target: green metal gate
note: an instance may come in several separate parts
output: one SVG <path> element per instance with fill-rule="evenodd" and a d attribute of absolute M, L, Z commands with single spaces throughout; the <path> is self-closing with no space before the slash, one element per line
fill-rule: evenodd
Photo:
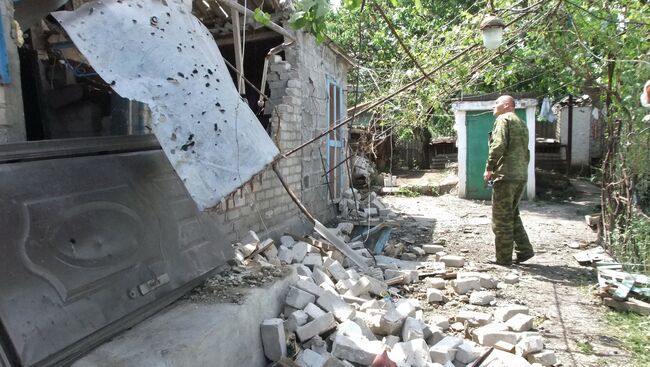
<path fill-rule="evenodd" d="M 484 184 L 483 176 L 488 154 L 488 148 L 489 134 L 492 130 L 495 119 L 491 111 L 467 111 L 466 116 L 467 160 L 466 193 L 466 197 L 472 199 L 491 199 L 491 192 Z M 514 112 L 524 121 L 526 121 L 526 109 L 518 109 Z"/>

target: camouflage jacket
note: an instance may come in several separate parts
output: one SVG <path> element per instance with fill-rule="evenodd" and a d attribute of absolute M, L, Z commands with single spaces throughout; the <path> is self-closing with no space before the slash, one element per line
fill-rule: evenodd
<path fill-rule="evenodd" d="M 493 180 L 522 181 L 526 181 L 528 174 L 528 164 L 530 157 L 528 146 L 529 134 L 526 124 L 513 112 L 507 112 L 497 117 L 489 141 L 489 150 L 486 170 L 493 171 Z"/>

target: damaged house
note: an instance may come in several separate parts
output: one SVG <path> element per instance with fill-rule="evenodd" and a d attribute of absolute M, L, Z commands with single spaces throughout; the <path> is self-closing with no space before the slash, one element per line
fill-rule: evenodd
<path fill-rule="evenodd" d="M 304 226 L 298 210 L 269 166 L 275 161 L 288 186 L 315 217 L 324 222 L 335 216 L 334 204 L 348 185 L 344 166 L 348 130 L 341 128 L 286 157 L 284 153 L 315 137 L 346 116 L 346 74 L 354 61 L 330 41 L 318 45 L 312 35 L 283 26 L 294 8 L 291 2 L 144 0 L 46 0 L 0 1 L 2 40 L 0 44 L 0 192 L 2 256 L 0 263 L 0 366 L 46 366 L 70 362 L 110 336 L 152 314 L 182 295 L 233 256 L 231 244 L 252 230 L 276 237 L 288 231 L 299 233 Z M 265 27 L 255 22 L 252 10 L 259 7 L 273 16 Z"/>

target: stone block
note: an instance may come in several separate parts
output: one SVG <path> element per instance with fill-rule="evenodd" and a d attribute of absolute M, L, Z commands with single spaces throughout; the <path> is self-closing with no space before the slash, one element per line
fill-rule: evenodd
<path fill-rule="evenodd" d="M 530 363 L 520 356 L 499 350 L 495 349 L 480 366 L 499 367 L 531 367 Z"/>
<path fill-rule="evenodd" d="M 309 293 L 295 287 L 290 287 L 289 291 L 287 294 L 285 301 L 286 304 L 297 309 L 302 309 L 306 307 L 308 303 L 313 303 L 316 298 L 313 294 Z"/>
<path fill-rule="evenodd" d="M 432 288 L 428 288 L 426 289 L 426 293 L 427 301 L 430 303 L 438 303 L 443 302 L 444 298 L 444 293 L 439 289 Z"/>
<path fill-rule="evenodd" d="M 445 263 L 445 266 L 448 267 L 462 268 L 464 266 L 465 262 L 465 261 L 464 257 L 460 256 L 452 255 L 446 255 L 441 257 L 440 257 L 439 261 Z"/>
<path fill-rule="evenodd" d="M 385 282 L 370 276 L 367 277 L 369 284 L 368 282 L 368 287 L 367 291 L 371 294 L 376 296 L 380 296 L 380 297 L 384 295 L 388 288 L 387 284 Z"/>
<path fill-rule="evenodd" d="M 510 353 L 515 353 L 515 345 L 510 344 L 503 341 L 498 341 L 500 342 L 495 343 L 494 348 L 500 350 Z"/>
<path fill-rule="evenodd" d="M 528 307 L 521 305 L 513 305 L 501 307 L 496 310 L 494 314 L 495 320 L 501 322 L 505 322 L 517 314 L 524 314 L 528 315 L 529 311 Z"/>
<path fill-rule="evenodd" d="M 309 267 L 313 271 L 314 268 L 321 268 L 323 264 L 321 255 L 318 253 L 308 253 L 304 258 L 301 263 Z"/>
<path fill-rule="evenodd" d="M 493 293 L 489 291 L 476 291 L 471 294 L 469 299 L 469 303 L 475 305 L 479 305 L 483 306 L 488 305 L 494 301 L 495 301 L 495 297 Z"/>
<path fill-rule="evenodd" d="M 369 288 L 370 282 L 368 278 L 369 277 L 364 276 L 359 279 L 359 280 L 354 282 L 354 283 L 344 295 L 348 296 L 356 297 L 367 292 Z"/>
<path fill-rule="evenodd" d="M 451 336 L 447 336 L 440 341 L 434 345 L 429 349 L 429 353 L 431 361 L 435 363 L 439 363 L 444 365 L 451 362 L 455 359 L 457 347 L 464 342 L 459 338 Z"/>
<path fill-rule="evenodd" d="M 350 319 L 357 324 L 361 330 L 362 334 L 366 339 L 371 340 L 377 340 L 376 336 L 374 334 L 367 325 L 366 322 L 362 318 L 358 317 L 353 317 L 355 318 Z"/>
<path fill-rule="evenodd" d="M 300 327 L 296 330 L 296 334 L 298 338 L 302 343 L 312 338 L 317 335 L 324 333 L 336 327 L 336 322 L 332 313 L 328 313 L 323 315 Z"/>
<path fill-rule="evenodd" d="M 357 280 L 361 277 L 355 269 L 349 269 L 345 272 L 348 273 L 349 277 L 349 279 L 353 280 Z"/>
<path fill-rule="evenodd" d="M 443 290 L 441 289 L 445 289 L 446 285 L 446 283 L 444 279 L 435 277 L 429 277 L 425 278 L 425 285 L 429 288 L 433 288 Z"/>
<path fill-rule="evenodd" d="M 304 312 L 308 315 L 311 320 L 315 319 L 326 314 L 324 310 L 312 303 L 310 303 L 304 308 Z"/>
<path fill-rule="evenodd" d="M 508 274 L 504 277 L 503 282 L 507 284 L 515 284 L 519 282 L 519 276 L 515 274 L 511 273 L 509 274 Z"/>
<path fill-rule="evenodd" d="M 356 338 L 363 337 L 363 333 L 360 326 L 355 322 L 351 320 L 346 320 L 339 324 L 337 328 L 337 334 L 341 334 L 352 338 Z"/>
<path fill-rule="evenodd" d="M 382 343 L 392 348 L 398 343 L 400 342 L 401 338 L 397 336 L 393 335 L 387 335 L 382 339 Z"/>
<path fill-rule="evenodd" d="M 473 290 L 480 290 L 480 280 L 477 278 L 466 278 L 462 279 L 451 280 L 451 284 L 453 288 L 456 293 L 462 295 L 467 293 Z"/>
<path fill-rule="evenodd" d="M 300 279 L 296 281 L 295 287 L 309 293 L 315 295 L 313 296 L 319 297 L 325 293 L 325 290 L 319 286 L 314 283 L 311 279 L 312 278 L 308 278 L 304 279 Z"/>
<path fill-rule="evenodd" d="M 287 355 L 286 344 L 286 337 L 282 319 L 276 318 L 263 321 L 260 328 L 264 353 L 267 358 L 272 361 L 277 361 L 284 357 Z"/>
<path fill-rule="evenodd" d="M 469 364 L 475 360 L 481 355 L 482 349 L 478 347 L 475 343 L 466 340 L 459 345 L 457 347 L 455 358 L 455 360 L 464 364 Z"/>
<path fill-rule="evenodd" d="M 415 317 L 417 309 L 421 309 L 420 303 L 417 300 L 410 298 L 404 299 L 399 300 L 396 304 L 395 310 L 405 318 L 408 317 Z"/>
<path fill-rule="evenodd" d="M 309 277 L 310 278 L 312 277 L 312 273 L 310 269 L 306 266 L 302 264 L 297 264 L 296 266 L 295 264 L 296 273 L 301 276 Z"/>
<path fill-rule="evenodd" d="M 498 323 L 492 323 L 478 328 L 473 331 L 473 336 L 475 341 L 484 346 L 492 346 L 501 340 L 510 344 L 516 344 L 517 340 L 517 336 L 515 332 L 507 331 L 508 327 L 504 324 Z"/>
<path fill-rule="evenodd" d="M 295 362 L 297 366 L 302 367 L 322 367 L 325 363 L 325 358 L 319 354 L 309 349 L 307 349 L 300 352 L 296 358 Z"/>
<path fill-rule="evenodd" d="M 467 322 L 471 327 L 482 326 L 489 324 L 493 319 L 491 315 L 487 313 L 478 312 L 465 310 L 461 310 L 456 316 L 454 321 L 463 323 Z"/>
<path fill-rule="evenodd" d="M 449 324 L 449 319 L 445 316 L 439 315 L 435 315 L 430 318 L 429 319 L 429 324 L 441 328 L 442 330 L 446 330 L 449 328 L 450 322 Z"/>
<path fill-rule="evenodd" d="M 283 264 L 291 264 L 293 259 L 293 251 L 289 248 L 283 245 L 281 245 L 278 250 L 278 257 Z"/>
<path fill-rule="evenodd" d="M 423 245 L 422 247 L 426 254 L 436 254 L 436 253 L 444 251 L 444 247 L 439 245 L 429 244 L 425 244 L 427 245 Z"/>
<path fill-rule="evenodd" d="M 480 274 L 479 277 L 481 287 L 487 289 L 496 289 L 498 284 L 498 280 L 493 276 L 490 274 Z"/>
<path fill-rule="evenodd" d="M 404 322 L 405 317 L 399 313 L 394 309 L 392 309 L 380 316 L 379 323 L 376 328 L 372 331 L 378 335 L 396 335 L 400 332 Z"/>
<path fill-rule="evenodd" d="M 317 305 L 321 307 L 327 311 L 333 314 L 340 322 L 344 321 L 353 317 L 355 312 L 353 308 L 340 298 L 334 294 L 326 293 L 317 299 Z"/>
<path fill-rule="evenodd" d="M 349 275 L 348 274 L 343 267 L 340 262 L 336 261 L 337 260 L 332 260 L 331 263 L 327 264 L 326 267 L 329 273 L 335 280 L 339 281 L 349 279 Z"/>
<path fill-rule="evenodd" d="M 416 339 L 395 344 L 392 350 L 388 354 L 391 360 L 399 364 L 415 367 L 426 367 L 431 361 L 429 350 L 429 348 L 424 339 Z"/>
<path fill-rule="evenodd" d="M 435 345 L 445 337 L 445 335 L 443 331 L 440 327 L 433 325 L 425 325 L 423 328 L 424 334 L 428 345 Z"/>
<path fill-rule="evenodd" d="M 505 323 L 512 331 L 518 332 L 522 332 L 531 330 L 533 326 L 534 317 L 524 314 L 516 314 Z"/>
<path fill-rule="evenodd" d="M 273 259 L 278 257 L 278 250 L 276 246 L 272 244 L 263 252 L 264 257 L 265 257 L 268 259 Z"/>
<path fill-rule="evenodd" d="M 549 350 L 546 350 L 528 355 L 527 360 L 531 363 L 538 363 L 544 366 L 552 366 L 557 364 L 557 358 L 554 352 Z"/>
<path fill-rule="evenodd" d="M 425 252 L 421 247 L 413 246 L 411 247 L 410 248 L 410 252 L 414 253 L 417 257 L 425 256 L 426 253 Z"/>
<path fill-rule="evenodd" d="M 294 244 L 296 242 L 293 237 L 284 235 L 286 236 L 280 236 L 280 241 L 281 245 L 287 247 L 287 248 L 291 248 Z"/>
<path fill-rule="evenodd" d="M 300 241 L 299 241 L 294 244 L 292 248 L 293 252 L 293 262 L 296 263 L 301 263 L 304 259 L 307 254 L 309 245 L 307 243 Z"/>
<path fill-rule="evenodd" d="M 351 363 L 347 361 L 343 361 L 331 355 L 327 356 L 326 355 L 326 360 L 322 367 L 355 367 Z"/>
<path fill-rule="evenodd" d="M 529 336 L 522 339 L 516 344 L 515 349 L 515 353 L 520 356 L 525 357 L 533 353 L 542 352 L 544 345 L 543 340 L 541 336 Z"/>
<path fill-rule="evenodd" d="M 377 341 L 370 341 L 364 338 L 351 338 L 341 334 L 337 334 L 334 340 L 332 348 L 332 355 L 340 359 L 366 366 L 370 365 L 378 354 L 383 351 L 381 342 Z"/>
<path fill-rule="evenodd" d="M 420 321 L 416 319 L 411 317 L 407 317 L 404 321 L 401 334 L 402 336 L 402 340 L 405 342 L 417 339 L 424 339 L 424 333 L 422 327 L 422 325 Z"/>
<path fill-rule="evenodd" d="M 331 279 L 324 271 L 319 268 L 316 268 L 312 270 L 312 278 L 316 284 L 321 285 L 319 284 L 325 283 L 331 286 L 331 287 L 335 287 L 334 283 Z"/>
<path fill-rule="evenodd" d="M 355 283 L 355 282 L 349 279 L 345 279 L 345 280 L 338 281 L 335 286 L 336 290 L 341 294 L 345 294 Z"/>

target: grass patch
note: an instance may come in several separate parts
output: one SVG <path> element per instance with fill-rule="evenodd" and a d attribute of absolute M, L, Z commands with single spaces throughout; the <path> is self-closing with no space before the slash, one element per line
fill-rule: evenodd
<path fill-rule="evenodd" d="M 594 350 L 594 349 L 591 343 L 587 341 L 584 342 L 580 341 L 576 343 L 578 348 L 583 354 L 593 354 Z"/>
<path fill-rule="evenodd" d="M 408 187 L 403 186 L 405 187 L 400 187 L 397 193 L 397 195 L 407 197 L 416 197 L 421 195 L 417 192 Z"/>
<path fill-rule="evenodd" d="M 647 334 L 650 330 L 650 318 L 632 313 L 624 313 L 611 311 L 606 314 L 607 322 L 613 330 L 615 330 L 623 344 L 625 349 L 631 353 L 633 365 L 640 367 L 650 366 L 650 340 L 648 340 Z"/>

